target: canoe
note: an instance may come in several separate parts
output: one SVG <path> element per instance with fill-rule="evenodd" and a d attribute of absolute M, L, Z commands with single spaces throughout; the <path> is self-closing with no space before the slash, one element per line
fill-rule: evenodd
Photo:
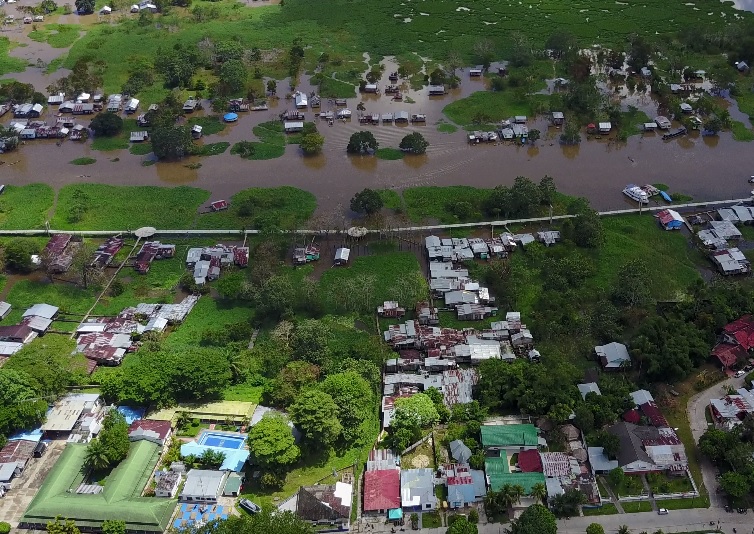
<path fill-rule="evenodd" d="M 661 190 L 659 194 L 660 194 L 663 199 L 667 202 L 672 202 L 672 198 L 664 191 Z"/>

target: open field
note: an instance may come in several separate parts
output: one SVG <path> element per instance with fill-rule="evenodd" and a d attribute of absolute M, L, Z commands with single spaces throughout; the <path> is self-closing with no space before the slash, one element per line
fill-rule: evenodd
<path fill-rule="evenodd" d="M 52 207 L 54 199 L 54 193 L 51 187 L 45 184 L 32 184 L 24 186 L 18 186 L 8 185 L 0 197 L 0 229 L 21 229 L 42 228 L 48 216 L 48 212 Z"/>
<path fill-rule="evenodd" d="M 287 186 L 275 188 L 252 188 L 246 189 L 230 197 L 231 206 L 228 210 L 200 214 L 197 220 L 198 227 L 205 228 L 225 228 L 232 229 L 270 227 L 289 228 L 299 227 L 313 214 L 316 207 L 316 199 L 311 193 L 295 188 Z"/>
<path fill-rule="evenodd" d="M 82 27 L 77 24 L 40 24 L 34 26 L 38 27 L 29 33 L 29 38 L 35 41 L 41 42 L 45 42 L 53 48 L 68 48 L 79 38 Z"/>
<path fill-rule="evenodd" d="M 637 501 L 633 502 L 620 503 L 622 507 L 626 513 L 630 513 L 649 512 L 653 510 L 649 501 Z"/>
<path fill-rule="evenodd" d="M 584 516 L 590 516 L 611 515 L 618 514 L 618 511 L 614 504 L 610 503 L 605 503 L 601 507 L 593 508 L 583 508 L 583 512 Z"/>

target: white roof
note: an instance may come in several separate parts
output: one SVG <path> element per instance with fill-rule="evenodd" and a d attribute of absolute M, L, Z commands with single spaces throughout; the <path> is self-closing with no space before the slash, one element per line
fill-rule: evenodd
<path fill-rule="evenodd" d="M 139 100 L 135 98 L 131 98 L 127 106 L 130 108 L 136 108 L 139 104 L 140 101 Z"/>
<path fill-rule="evenodd" d="M 10 481 L 14 475 L 18 464 L 15 462 L 9 462 L 0 464 L 0 483 L 6 483 Z"/>
<path fill-rule="evenodd" d="M 220 493 L 227 473 L 219 471 L 192 469 L 187 473 L 185 484 L 181 496 L 204 497 L 217 497 Z"/>
<path fill-rule="evenodd" d="M 23 343 L 9 342 L 0 342 L 0 356 L 10 356 L 14 354 L 23 348 Z"/>
<path fill-rule="evenodd" d="M 350 254 L 350 249 L 346 248 L 338 248 L 336 251 L 335 255 L 335 259 L 338 260 L 344 261 L 348 261 Z"/>
<path fill-rule="evenodd" d="M 48 319 L 52 319 L 57 313 L 59 309 L 58 307 L 47 304 L 36 304 L 32 306 L 32 307 L 25 311 L 22 317 L 32 316 L 36 316 L 41 317 Z"/>
<path fill-rule="evenodd" d="M 295 128 L 299 128 L 303 129 L 304 125 L 304 121 L 287 121 L 283 124 L 285 129 Z"/>
<path fill-rule="evenodd" d="M 613 127 L 612 126 L 610 122 L 600 122 L 598 125 L 600 130 L 604 130 L 605 129 L 609 130 Z"/>
<path fill-rule="evenodd" d="M 598 386 L 595 382 L 579 384 L 578 383 L 577 387 L 583 399 L 585 399 L 588 393 L 595 393 L 601 397 L 601 392 Z"/>
<path fill-rule="evenodd" d="M 98 394 L 71 394 L 59 400 L 47 413 L 47 420 L 41 427 L 43 431 L 68 431 L 72 430 L 84 410 L 91 407 L 100 397 Z"/>
<path fill-rule="evenodd" d="M 641 389 L 641 390 L 634 391 L 629 394 L 636 406 L 640 406 L 649 402 L 653 402 L 654 401 L 653 397 L 649 391 Z"/>
<path fill-rule="evenodd" d="M 0 301 L 0 317 L 4 317 L 11 309 L 11 305 L 8 303 L 4 301 Z"/>

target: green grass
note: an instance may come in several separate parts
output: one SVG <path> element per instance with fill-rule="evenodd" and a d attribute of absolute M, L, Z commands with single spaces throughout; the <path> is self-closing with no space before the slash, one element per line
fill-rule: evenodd
<path fill-rule="evenodd" d="M 253 148 L 253 153 L 244 159 L 257 160 L 261 160 L 274 159 L 280 157 L 284 154 L 287 142 L 282 123 L 278 121 L 269 121 L 258 125 L 253 128 L 253 132 L 259 139 L 259 141 L 250 143 Z M 231 154 L 239 154 L 240 143 L 235 143 L 231 149 Z"/>
<path fill-rule="evenodd" d="M 403 209 L 403 200 L 400 194 L 394 190 L 388 189 L 381 189 L 376 191 L 378 192 L 385 208 L 397 211 Z"/>
<path fill-rule="evenodd" d="M 9 290 L 6 300 L 13 303 L 13 309 L 2 324 L 14 324 L 20 321 L 22 315 L 27 308 L 37 303 L 47 303 L 59 307 L 62 313 L 84 314 L 94 302 L 95 291 L 91 290 L 85 290 L 75 285 L 62 282 L 50 283 L 45 281 L 41 282 L 22 280 L 15 283 Z M 55 322 L 52 328 L 59 329 L 64 324 Z"/>
<path fill-rule="evenodd" d="M 406 206 L 406 212 L 411 221 L 418 222 L 426 219 L 435 220 L 445 223 L 455 223 L 459 222 L 456 216 L 449 212 L 446 206 L 459 202 L 468 202 L 473 206 L 477 207 L 483 203 L 490 190 L 476 188 L 468 186 L 460 186 L 438 187 L 432 186 L 430 187 L 421 187 L 409 188 L 403 191 L 403 195 Z M 477 219 L 481 219 L 481 214 L 478 214 Z"/>
<path fill-rule="evenodd" d="M 0 198 L 0 229 L 33 229 L 43 227 L 54 201 L 54 190 L 46 184 L 32 184 L 24 186 L 7 185 Z"/>
<path fill-rule="evenodd" d="M 372 256 L 364 256 L 354 259 L 348 268 L 340 269 L 331 269 L 323 273 L 320 282 L 321 292 L 325 301 L 325 309 L 347 308 L 351 309 L 370 310 L 386 300 L 397 300 L 413 302 L 427 295 L 427 284 L 422 274 L 418 259 L 414 254 L 407 252 L 391 252 Z M 357 298 L 357 302 L 350 301 Z"/>
<path fill-rule="evenodd" d="M 26 61 L 23 59 L 8 56 L 10 50 L 15 46 L 14 42 L 13 45 L 7 37 L 2 36 L 0 39 L 0 75 L 15 72 L 22 72 L 26 66 Z"/>
<path fill-rule="evenodd" d="M 454 125 L 449 123 L 444 122 L 440 124 L 439 124 L 437 128 L 437 131 L 443 133 L 450 134 L 455 133 L 458 129 L 458 127 Z"/>
<path fill-rule="evenodd" d="M 597 508 L 583 508 L 583 516 L 589 516 L 612 515 L 618 514 L 618 511 L 614 504 L 610 503 L 607 503 Z"/>
<path fill-rule="evenodd" d="M 203 136 L 216 134 L 222 131 L 226 128 L 226 124 L 222 121 L 220 117 L 215 115 L 208 115 L 210 116 L 198 117 L 190 117 L 187 122 L 189 126 L 200 125 L 202 128 L 202 134 Z"/>
<path fill-rule="evenodd" d="M 459 125 L 466 126 L 476 125 L 479 118 L 484 118 L 483 122 L 492 123 L 498 122 L 516 115 L 531 115 L 532 111 L 528 101 L 518 101 L 514 91 L 478 91 L 467 97 L 453 102 L 443 108 L 443 113 L 453 122 Z M 537 95 L 543 97 L 546 95 Z"/>
<path fill-rule="evenodd" d="M 404 158 L 404 154 L 401 150 L 389 147 L 380 148 L 375 152 L 375 156 L 380 159 L 387 160 L 399 160 Z"/>
<path fill-rule="evenodd" d="M 620 503 L 622 507 L 626 513 L 631 513 L 648 512 L 652 511 L 651 504 L 647 501 L 637 501 L 633 502 Z"/>
<path fill-rule="evenodd" d="M 709 501 L 708 497 L 698 497 L 700 498 L 680 499 L 656 500 L 656 504 L 658 508 L 665 508 L 669 510 L 677 510 L 697 508 L 709 508 Z"/>
<path fill-rule="evenodd" d="M 693 490 L 691 483 L 687 477 L 669 477 L 666 475 L 658 473 L 659 474 L 651 474 L 647 477 L 653 493 L 658 494 L 662 494 L 688 492 Z"/>
<path fill-rule="evenodd" d="M 215 143 L 201 145 L 195 145 L 195 149 L 194 154 L 200 156 L 210 156 L 223 154 L 227 150 L 230 145 L 230 142 L 219 142 Z"/>
<path fill-rule="evenodd" d="M 637 135 L 642 133 L 644 124 L 652 121 L 645 112 L 641 111 L 634 107 L 630 107 L 629 111 L 623 112 L 621 113 L 622 119 L 622 124 L 619 133 L 619 137 L 623 136 L 628 137 L 632 135 Z"/>
<path fill-rule="evenodd" d="M 439 513 L 435 511 L 431 512 L 425 512 L 421 514 L 421 526 L 423 529 L 434 528 L 438 528 L 442 527 L 442 519 Z"/>
<path fill-rule="evenodd" d="M 229 199 L 231 203 L 230 209 L 219 212 L 204 213 L 199 216 L 198 225 L 203 228 L 218 228 L 239 229 L 243 226 L 247 228 L 258 228 L 262 226 L 274 226 L 282 228 L 295 228 L 304 223 L 313 213 L 316 208 L 316 198 L 311 193 L 288 186 L 284 186 L 276 188 L 252 188 L 241 191 Z"/>
<path fill-rule="evenodd" d="M 39 42 L 46 42 L 53 48 L 68 48 L 80 37 L 81 26 L 77 24 L 46 24 L 37 28 L 29 33 L 29 38 Z"/>
<path fill-rule="evenodd" d="M 356 87 L 349 83 L 327 76 L 322 79 L 320 87 L 320 93 L 323 98 L 352 98 L 356 96 Z"/>
<path fill-rule="evenodd" d="M 239 384 L 228 387 L 223 393 L 223 400 L 228 401 L 234 401 L 251 402 L 257 404 L 259 403 L 264 389 L 262 386 L 254 386 L 247 384 Z"/>
<path fill-rule="evenodd" d="M 96 163 L 97 160 L 95 158 L 87 157 L 81 157 L 73 160 L 69 162 L 70 164 L 77 165 L 90 165 Z"/>
<path fill-rule="evenodd" d="M 183 186 L 174 188 L 147 186 L 115 186 L 85 183 L 64 186 L 59 192 L 58 201 L 52 222 L 53 228 L 66 229 L 136 229 L 142 226 L 153 226 L 166 229 L 180 229 L 192 227 L 198 207 L 209 199 L 209 193 L 205 190 Z M 74 195 L 82 193 L 87 196 L 86 210 L 79 222 L 69 222 L 70 209 L 76 204 Z"/>
<path fill-rule="evenodd" d="M 129 153 L 136 155 L 146 155 L 151 154 L 153 150 L 152 146 L 150 142 L 143 142 L 139 143 L 132 143 L 129 148 Z"/>
<path fill-rule="evenodd" d="M 739 121 L 733 121 L 732 124 L 731 129 L 734 140 L 742 142 L 749 142 L 754 141 L 754 130 L 747 128 L 745 124 Z"/>
<path fill-rule="evenodd" d="M 214 299 L 208 296 L 203 296 L 183 323 L 172 332 L 165 342 L 168 346 L 195 346 L 199 344 L 202 332 L 208 329 L 217 329 L 224 326 L 249 320 L 253 314 L 253 310 L 247 302 L 233 301 Z"/>
<path fill-rule="evenodd" d="M 132 131 L 141 131 L 145 128 L 138 126 L 136 119 L 125 119 L 123 122 L 123 128 L 119 134 L 111 137 L 95 136 L 91 146 L 93 150 L 105 151 L 109 151 L 129 149 L 130 145 L 130 135 Z"/>

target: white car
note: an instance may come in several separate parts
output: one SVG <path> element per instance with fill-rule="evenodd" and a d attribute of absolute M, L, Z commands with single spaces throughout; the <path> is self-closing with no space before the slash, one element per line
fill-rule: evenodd
<path fill-rule="evenodd" d="M 735 378 L 739 378 L 745 375 L 745 371 L 743 370 L 738 370 L 734 375 Z"/>
<path fill-rule="evenodd" d="M 660 508 L 659 510 L 658 508 L 658 515 L 668 515 L 669 513 L 669 511 L 668 510 L 664 508 Z"/>

